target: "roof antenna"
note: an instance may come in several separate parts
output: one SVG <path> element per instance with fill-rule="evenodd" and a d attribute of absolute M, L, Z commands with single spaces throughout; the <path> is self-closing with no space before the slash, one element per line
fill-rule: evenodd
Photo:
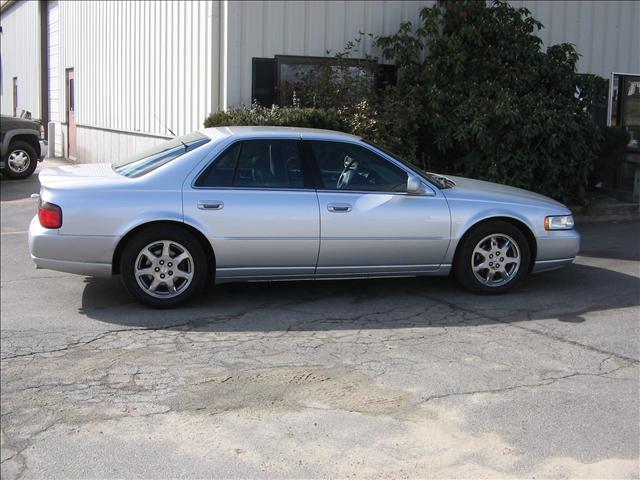
<path fill-rule="evenodd" d="M 154 114 L 153 115 L 155 119 L 167 130 L 172 134 L 174 138 L 178 140 L 185 148 L 185 152 L 188 148 L 187 145 L 163 122 Z"/>

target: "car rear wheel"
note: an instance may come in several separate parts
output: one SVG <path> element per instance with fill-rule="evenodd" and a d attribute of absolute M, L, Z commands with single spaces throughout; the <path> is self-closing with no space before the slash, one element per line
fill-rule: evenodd
<path fill-rule="evenodd" d="M 120 270 L 123 283 L 128 292 L 135 298 L 146 305 L 157 308 L 165 308 L 179 305 L 201 292 L 208 275 L 208 266 L 205 252 L 197 239 L 187 232 L 177 227 L 163 226 L 143 230 L 130 239 L 124 247 L 121 258 Z"/>
<path fill-rule="evenodd" d="M 530 247 L 526 238 L 522 231 L 512 224 L 502 221 L 491 221 L 477 227 L 464 238 L 456 257 L 454 268 L 454 274 L 459 282 L 466 288 L 474 293 L 485 294 L 497 294 L 502 293 L 518 285 L 526 276 L 529 270 L 530 258 Z"/>
<path fill-rule="evenodd" d="M 19 179 L 26 178 L 32 175 L 37 166 L 37 160 L 38 158 L 35 149 L 28 142 L 22 141 L 15 141 L 10 144 L 5 163 L 5 172 L 10 178 Z"/>

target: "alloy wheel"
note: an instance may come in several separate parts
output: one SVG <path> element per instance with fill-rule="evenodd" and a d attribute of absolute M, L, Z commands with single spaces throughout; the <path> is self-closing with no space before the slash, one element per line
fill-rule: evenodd
<path fill-rule="evenodd" d="M 186 290 L 192 282 L 194 274 L 194 261 L 190 252 L 180 243 L 170 240 L 159 240 L 149 244 L 141 250 L 136 259 L 134 269 L 135 279 L 144 292 L 153 297 L 166 299 L 176 297 Z"/>
<path fill-rule="evenodd" d="M 498 287 L 507 284 L 515 278 L 519 270 L 521 262 L 521 256 L 520 249 L 516 241 L 508 235 L 502 234 L 492 234 L 483 238 L 476 246 L 471 257 L 471 265 L 474 276 L 481 284 L 491 287 Z"/>

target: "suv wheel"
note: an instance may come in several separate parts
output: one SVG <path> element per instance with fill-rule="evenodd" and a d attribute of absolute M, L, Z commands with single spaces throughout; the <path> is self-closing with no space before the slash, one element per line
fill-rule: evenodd
<path fill-rule="evenodd" d="M 133 236 L 125 246 L 121 257 L 120 270 L 123 283 L 128 292 L 138 300 L 146 305 L 157 308 L 173 307 L 186 301 L 201 291 L 208 276 L 208 264 L 205 252 L 196 238 L 179 227 L 169 226 L 159 226 L 146 229 Z"/>
<path fill-rule="evenodd" d="M 5 173 L 10 177 L 16 179 L 26 178 L 32 175 L 36 168 L 37 167 L 38 159 L 35 149 L 27 142 L 19 140 L 10 143 L 5 164 Z"/>

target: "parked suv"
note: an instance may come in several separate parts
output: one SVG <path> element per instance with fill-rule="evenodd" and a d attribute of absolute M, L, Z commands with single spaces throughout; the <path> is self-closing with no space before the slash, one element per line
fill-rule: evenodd
<path fill-rule="evenodd" d="M 44 138 L 44 128 L 39 122 L 15 117 L 0 116 L 0 172 L 12 178 L 27 178 L 35 171 L 38 161 L 42 161 L 46 152 L 46 142 Z"/>

